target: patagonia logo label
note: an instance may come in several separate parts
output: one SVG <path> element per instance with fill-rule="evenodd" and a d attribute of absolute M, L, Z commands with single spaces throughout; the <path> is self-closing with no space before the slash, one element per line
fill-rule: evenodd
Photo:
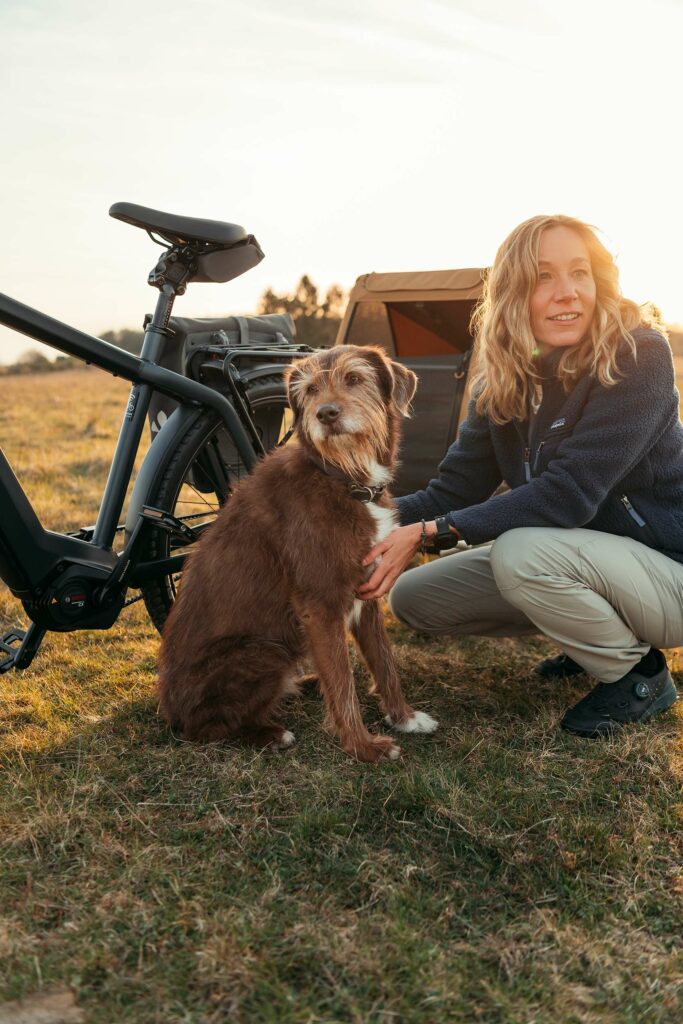
<path fill-rule="evenodd" d="M 550 428 L 551 430 L 559 428 L 566 425 L 566 421 L 565 418 L 560 418 L 552 423 Z"/>

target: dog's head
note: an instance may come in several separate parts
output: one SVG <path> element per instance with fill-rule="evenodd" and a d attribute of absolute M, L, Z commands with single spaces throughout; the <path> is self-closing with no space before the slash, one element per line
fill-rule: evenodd
<path fill-rule="evenodd" d="M 286 377 L 289 401 L 295 417 L 294 424 L 301 442 L 313 447 L 323 459 L 336 465 L 351 476 L 368 475 L 368 468 L 374 461 L 386 466 L 393 464 L 398 440 L 398 425 L 401 416 L 406 416 L 417 385 L 417 377 L 412 371 L 392 360 L 379 348 L 344 345 L 320 351 L 294 363 L 289 369 Z"/>

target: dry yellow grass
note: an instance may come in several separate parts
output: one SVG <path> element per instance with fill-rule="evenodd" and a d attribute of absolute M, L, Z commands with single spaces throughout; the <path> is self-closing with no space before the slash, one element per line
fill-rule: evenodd
<path fill-rule="evenodd" d="M 94 522 L 114 450 L 130 385 L 94 367 L 62 372 L 5 377 L 2 381 L 5 399 L 0 410 L 0 442 L 16 474 L 45 527 L 66 532 Z M 145 435 L 137 466 L 149 444 Z"/>
<path fill-rule="evenodd" d="M 314 692 L 293 703 L 287 717 L 299 743 L 283 757 L 269 757 L 226 744 L 200 748 L 174 739 L 156 717 L 154 679 L 158 638 L 138 603 L 109 631 L 50 636 L 29 671 L 0 677 L 0 1019 L 3 1001 L 71 989 L 90 1024 L 202 1024 L 471 1023 L 675 1024 L 683 1016 L 683 817 L 678 797 L 683 774 L 683 723 L 677 710 L 605 743 L 587 743 L 558 731 L 559 717 L 581 692 L 581 682 L 539 683 L 531 666 L 550 649 L 540 640 L 424 640 L 390 624 L 406 693 L 443 723 L 435 737 L 405 738 L 403 761 L 371 768 L 349 761 L 322 730 L 320 701 Z M 94 521 L 127 394 L 127 385 L 94 371 L 5 379 L 0 432 L 6 452 L 46 526 L 69 530 Z M 22 621 L 22 608 L 2 589 L 0 615 L 5 625 Z M 376 704 L 363 697 L 365 718 L 377 721 Z M 678 651 L 669 653 L 676 674 L 682 669 Z M 365 672 L 356 664 L 359 687 L 365 690 Z"/>

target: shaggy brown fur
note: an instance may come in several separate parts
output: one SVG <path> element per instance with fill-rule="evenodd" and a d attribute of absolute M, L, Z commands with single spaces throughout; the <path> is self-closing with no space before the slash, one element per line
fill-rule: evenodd
<path fill-rule="evenodd" d="M 180 592 L 164 630 L 160 659 L 159 690 L 161 714 L 190 740 L 211 741 L 238 736 L 261 746 L 287 747 L 294 738 L 274 717 L 281 698 L 296 689 L 298 664 L 305 658 L 312 658 L 325 700 L 327 722 L 347 752 L 364 761 L 399 757 L 399 749 L 389 737 L 370 734 L 361 720 L 345 635 L 349 627 L 372 675 L 387 721 L 403 731 L 431 731 L 437 724 L 424 713 L 414 711 L 405 703 L 378 602 L 354 599 L 355 589 L 372 572 L 361 567 L 362 558 L 395 524 L 395 514 L 386 490 L 370 505 L 351 496 L 347 480 L 327 474 L 311 458 L 311 454 L 361 484 L 388 482 L 395 463 L 400 415 L 406 415 L 417 382 L 413 372 L 389 360 L 379 349 L 345 346 L 317 353 L 294 364 L 288 374 L 289 400 L 295 415 L 295 440 L 269 454 L 241 484 L 197 546 L 184 571 Z"/>

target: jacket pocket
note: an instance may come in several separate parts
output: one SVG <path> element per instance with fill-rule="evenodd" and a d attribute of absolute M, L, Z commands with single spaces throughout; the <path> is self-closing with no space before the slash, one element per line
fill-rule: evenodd
<path fill-rule="evenodd" d="M 527 480 L 532 476 L 537 476 L 553 457 L 557 445 L 563 440 L 572 434 L 574 427 L 573 423 L 551 431 L 547 431 L 537 446 L 533 459 L 530 463 L 530 475 Z"/>
<path fill-rule="evenodd" d="M 637 524 L 639 528 L 644 528 L 648 526 L 647 522 L 644 519 L 633 506 L 630 500 L 626 494 L 622 494 L 619 498 L 621 503 L 633 521 Z"/>
<path fill-rule="evenodd" d="M 650 547 L 661 550 L 661 522 L 650 518 L 646 520 L 634 506 L 626 492 L 618 496 L 618 500 L 624 513 L 628 514 L 630 527 L 627 535 Z M 653 508 L 648 506 L 647 514 L 651 517 L 656 516 Z"/>

